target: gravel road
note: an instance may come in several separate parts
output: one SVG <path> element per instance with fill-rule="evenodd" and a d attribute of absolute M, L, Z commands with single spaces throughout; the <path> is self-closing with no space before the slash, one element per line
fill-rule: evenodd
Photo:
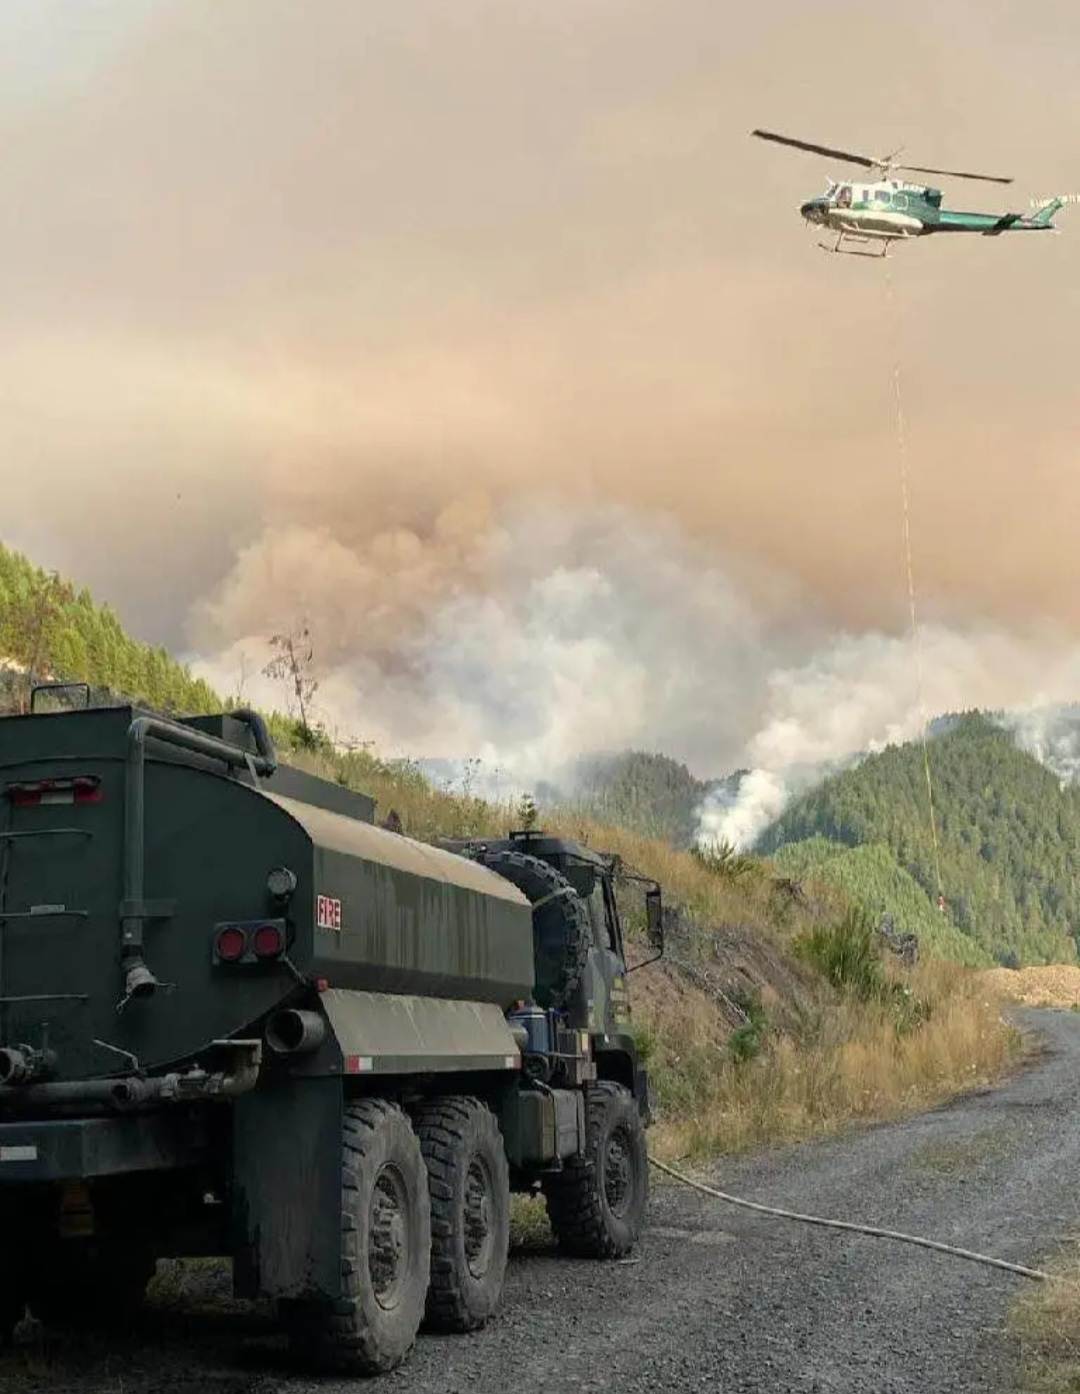
<path fill-rule="evenodd" d="M 207 1294 L 149 1314 L 129 1340 L 77 1340 L 32 1327 L 0 1370 L 2 1394 L 71 1390 L 83 1394 L 330 1394 L 366 1387 L 394 1394 L 498 1394 L 527 1385 L 554 1394 L 570 1391 L 693 1391 L 876 1394 L 974 1394 L 1011 1388 L 1000 1330 L 1010 1302 L 1030 1284 L 1028 1279 L 903 1245 L 800 1226 L 739 1210 L 680 1187 L 655 1188 L 648 1233 L 633 1261 L 610 1266 L 560 1260 L 541 1242 L 512 1259 L 501 1315 L 482 1333 L 456 1338 L 422 1337 L 405 1369 L 376 1382 L 312 1381 L 288 1372 L 264 1314 L 238 1305 L 230 1311 Z M 1033 1266 L 1076 1227 L 1080 1162 L 1080 1014 L 1023 1011 L 1018 1019 L 1044 1035 L 1048 1052 L 1006 1084 L 908 1121 L 718 1166 L 713 1182 L 754 1200 L 912 1232 Z"/>

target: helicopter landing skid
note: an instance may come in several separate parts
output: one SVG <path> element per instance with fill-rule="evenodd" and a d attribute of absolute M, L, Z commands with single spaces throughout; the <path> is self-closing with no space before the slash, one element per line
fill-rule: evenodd
<path fill-rule="evenodd" d="M 888 256 L 889 240 L 882 239 L 881 252 L 857 250 L 842 246 L 846 237 L 850 241 L 867 242 L 874 240 L 869 237 L 856 235 L 842 230 L 838 235 L 835 244 L 831 245 L 821 242 L 817 245 L 823 250 L 832 254 L 841 254 L 861 256 L 873 259 L 881 259 Z"/>

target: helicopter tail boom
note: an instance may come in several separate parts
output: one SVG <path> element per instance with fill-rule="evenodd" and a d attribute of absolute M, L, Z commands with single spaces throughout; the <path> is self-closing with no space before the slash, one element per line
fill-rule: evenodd
<path fill-rule="evenodd" d="M 1003 215 L 991 226 L 985 230 L 984 235 L 994 236 L 1013 229 L 1024 230 L 1055 230 L 1052 221 L 1054 214 L 1063 206 L 1065 199 L 1057 198 L 1046 203 L 1028 219 L 1017 213 L 1008 213 Z"/>

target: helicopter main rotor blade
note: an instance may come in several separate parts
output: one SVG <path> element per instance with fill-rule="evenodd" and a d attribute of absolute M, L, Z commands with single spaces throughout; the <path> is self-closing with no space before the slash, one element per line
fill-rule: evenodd
<path fill-rule="evenodd" d="M 955 178 L 961 178 L 1006 184 L 1010 184 L 1014 181 L 1012 177 L 1002 177 L 917 166 L 902 165 L 895 168 L 913 172 L 935 174 Z"/>
<path fill-rule="evenodd" d="M 860 165 L 866 168 L 878 168 L 878 162 L 864 156 L 788 137 L 756 128 L 750 133 L 755 137 L 800 149 L 810 152 Z"/>

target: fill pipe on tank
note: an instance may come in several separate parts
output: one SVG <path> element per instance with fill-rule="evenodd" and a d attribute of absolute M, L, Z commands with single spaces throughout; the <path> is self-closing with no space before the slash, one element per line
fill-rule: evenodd
<path fill-rule="evenodd" d="M 141 716 L 133 721 L 128 731 L 125 782 L 124 900 L 121 911 L 121 968 L 124 974 L 124 999 L 152 995 L 159 984 L 145 961 L 143 950 L 143 923 L 148 914 L 144 903 L 145 813 L 145 756 L 147 740 L 151 737 L 196 754 L 223 761 L 230 767 L 248 766 L 258 775 L 271 776 L 277 768 L 277 759 L 266 725 L 257 713 L 244 709 L 228 713 L 232 718 L 248 724 L 255 738 L 257 755 L 234 744 L 159 717 Z"/>

